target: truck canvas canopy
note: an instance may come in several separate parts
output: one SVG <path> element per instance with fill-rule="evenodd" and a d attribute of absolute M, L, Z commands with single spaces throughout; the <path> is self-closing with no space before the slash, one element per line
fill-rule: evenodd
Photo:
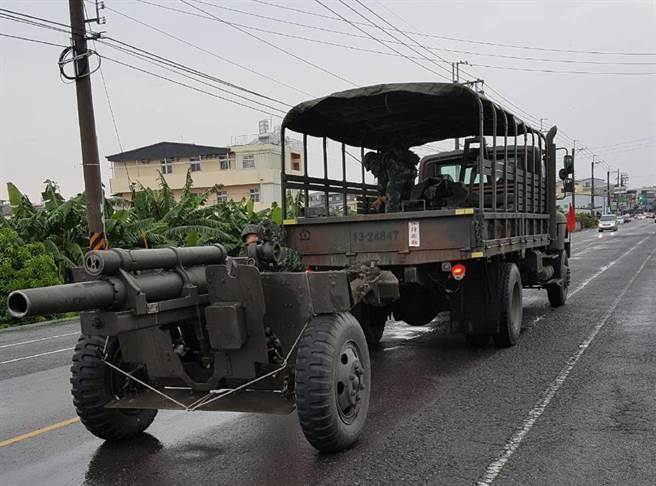
<path fill-rule="evenodd" d="M 347 90 L 298 104 L 288 113 L 283 122 L 283 126 L 297 132 L 318 137 L 326 137 L 345 144 L 379 150 L 401 146 L 410 147 L 450 138 L 473 136 L 481 136 L 481 125 L 483 136 L 499 136 L 539 132 L 534 129 L 484 96 L 464 85 L 448 83 L 426 83 L 405 83 L 383 84 Z"/>

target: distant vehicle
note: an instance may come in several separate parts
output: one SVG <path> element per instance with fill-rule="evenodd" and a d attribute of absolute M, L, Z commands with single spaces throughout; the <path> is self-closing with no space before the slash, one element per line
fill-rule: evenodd
<path fill-rule="evenodd" d="M 643 220 L 645 219 L 645 215 L 641 213 L 636 216 L 637 221 L 638 220 Z"/>
<path fill-rule="evenodd" d="M 614 214 L 605 214 L 607 215 L 602 215 L 598 224 L 598 231 L 601 232 L 606 231 L 610 231 L 615 232 L 618 228 L 618 220 Z"/>
<path fill-rule="evenodd" d="M 623 217 L 623 221 L 624 223 L 628 223 L 631 222 L 631 216 L 628 214 L 624 214 Z"/>

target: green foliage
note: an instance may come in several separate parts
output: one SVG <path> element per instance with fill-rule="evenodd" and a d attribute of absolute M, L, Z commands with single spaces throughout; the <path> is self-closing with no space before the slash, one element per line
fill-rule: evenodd
<path fill-rule="evenodd" d="M 10 292 L 20 289 L 53 285 L 62 283 L 54 259 L 47 251 L 45 245 L 38 243 L 27 243 L 20 238 L 17 232 L 7 228 L 0 228 L 0 327 L 19 322 L 11 317 L 6 308 L 6 300 Z M 20 320 L 21 324 L 27 323 L 27 320 Z"/>
<path fill-rule="evenodd" d="M 593 217 L 589 214 L 585 213 L 577 213 L 576 216 L 576 221 L 580 223 L 581 224 L 581 228 L 592 228 L 596 227 L 596 220 L 592 218 Z"/>
<path fill-rule="evenodd" d="M 247 223 L 257 223 L 268 217 L 279 223 L 283 221 L 280 207 L 275 202 L 271 209 L 255 212 L 253 200 L 235 202 L 231 201 L 211 204 L 207 202 L 223 188 L 218 185 L 205 192 L 193 191 L 193 182 L 189 170 L 180 198 L 176 201 L 172 190 L 163 176 L 159 176 L 159 189 L 146 188 L 140 185 L 133 188 L 130 200 L 114 198 L 106 199 L 104 206 L 105 225 L 111 247 L 132 248 L 149 248 L 165 246 L 196 246 L 222 242 L 233 256 L 238 254 L 241 245 L 240 232 Z M 88 246 L 88 235 L 84 195 L 80 194 L 67 200 L 62 197 L 55 182 L 46 179 L 42 195 L 43 207 L 37 208 L 11 182 L 7 185 L 13 216 L 8 219 L 0 217 L 0 228 L 8 228 L 16 232 L 21 241 L 40 243 L 53 258 L 62 280 L 67 269 L 80 265 Z"/>

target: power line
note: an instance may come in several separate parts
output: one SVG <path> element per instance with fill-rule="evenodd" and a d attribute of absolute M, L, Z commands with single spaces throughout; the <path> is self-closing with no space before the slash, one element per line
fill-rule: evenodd
<path fill-rule="evenodd" d="M 359 30 L 378 42 L 409 60 L 420 67 L 442 78 L 449 79 L 439 73 L 427 67 L 415 60 L 405 55 L 399 51 L 391 47 L 375 37 L 368 33 L 368 32 L 349 20 L 342 16 L 338 13 L 323 3 L 319 0 L 314 1 L 326 9 L 338 16 L 344 21 L 348 23 L 358 30 Z"/>
<path fill-rule="evenodd" d="M 429 51 L 442 51 L 452 53 L 479 56 L 539 62 L 580 64 L 603 65 L 656 65 L 656 62 L 610 61 L 598 61 L 567 59 L 554 59 L 509 55 L 453 49 L 448 48 L 422 45 L 422 49 Z M 197 2 L 227 11 L 275 22 L 320 31 L 364 39 L 370 39 L 369 36 L 329 28 L 322 26 L 312 25 L 286 19 L 279 18 L 230 7 L 206 0 L 196 0 Z M 412 39 L 407 32 L 402 30 L 391 24 L 363 3 L 357 2 L 362 6 L 389 25 L 392 29 L 376 26 L 387 34 L 390 29 L 411 39 L 419 45 L 416 40 Z M 384 42 L 404 45 L 403 41 L 393 38 L 393 40 L 379 39 Z M 393 11 L 379 2 L 382 7 L 399 18 Z M 352 23 L 369 26 L 369 23 L 359 22 Z M 435 53 L 444 63 L 448 61 Z M 241 24 L 242 27 L 248 28 L 252 27 Z M 341 19 L 330 17 L 336 21 Z"/>
<path fill-rule="evenodd" d="M 59 44 L 38 39 L 31 38 L 13 35 L 8 34 L 4 33 L 0 33 L 0 36 L 29 42 L 58 47 L 63 48 L 69 47 L 62 44 Z"/>
<path fill-rule="evenodd" d="M 240 64 L 216 53 L 172 34 L 152 25 L 110 7 L 105 7 L 109 10 L 130 20 L 175 40 L 230 64 L 244 70 L 284 87 L 288 88 L 308 96 L 313 96 L 313 95 L 294 86 L 290 85 L 272 77 L 268 76 L 249 67 Z"/>
<path fill-rule="evenodd" d="M 655 75 L 656 72 L 611 72 L 589 71 L 561 70 L 530 68 L 507 66 L 502 66 L 483 64 L 472 63 L 469 65 L 474 66 L 495 69 L 518 71 L 533 72 L 560 74 L 598 75 Z"/>
<path fill-rule="evenodd" d="M 635 139 L 628 140 L 611 144 L 599 146 L 596 147 L 596 150 L 605 150 L 606 148 L 615 147 L 615 146 L 628 144 L 645 141 L 648 140 L 652 140 L 654 139 L 653 135 L 648 137 L 643 137 Z"/>
<path fill-rule="evenodd" d="M 103 38 L 104 39 L 103 43 L 108 40 L 155 58 L 170 65 L 175 67 L 209 79 L 215 82 L 262 98 L 271 101 L 279 103 L 288 107 L 292 107 L 288 103 L 275 99 L 263 94 L 230 82 L 212 75 L 207 74 L 203 72 L 167 58 L 125 42 L 116 39 L 108 36 Z M 236 96 L 243 96 L 241 95 L 226 90 L 226 92 Z M 256 101 L 248 99 L 254 103 Z"/>
<path fill-rule="evenodd" d="M 358 85 L 350 80 L 334 73 L 310 61 L 287 50 L 260 37 L 230 22 L 224 20 L 191 3 L 186 0 L 179 0 L 183 3 L 207 15 L 209 15 L 216 20 L 237 30 L 268 45 L 273 48 L 282 52 L 329 75 L 354 86 Z"/>
<path fill-rule="evenodd" d="M 354 0 L 360 5 L 376 17 L 386 23 L 386 24 L 418 46 L 419 48 L 423 49 L 431 55 L 433 53 L 410 36 L 404 33 L 393 24 L 371 9 L 359 0 Z M 449 69 L 437 63 L 434 59 L 430 59 L 420 53 L 415 49 L 409 46 L 401 40 L 400 42 L 405 46 L 414 52 L 420 54 L 425 59 L 431 62 L 441 69 L 445 70 L 448 74 Z M 398 37 L 392 35 L 376 23 L 375 25 L 394 39 L 398 41 Z M 448 61 L 438 55 L 440 61 L 448 63 Z M 344 1 L 340 0 L 341 3 L 348 6 Z M 350 7 L 349 8 L 355 12 L 356 10 Z M 359 13 L 357 14 L 364 17 Z"/>
<path fill-rule="evenodd" d="M 524 45 L 499 43 L 466 39 L 415 31 L 416 32 L 404 31 L 405 33 L 422 37 L 427 37 L 458 42 L 477 44 L 498 47 L 554 52 L 581 54 L 602 55 L 644 56 L 656 56 L 656 52 L 632 52 L 585 50 L 564 49 L 556 48 L 549 48 Z M 339 18 L 323 14 L 300 9 L 262 0 L 251 0 L 253 2 L 277 8 L 331 20 L 340 20 Z M 362 22 L 354 22 L 363 25 L 367 25 Z"/>
<path fill-rule="evenodd" d="M 202 89 L 164 76 L 142 68 L 137 67 L 119 60 L 103 55 L 102 58 L 109 61 L 143 73 L 172 83 L 213 97 L 225 101 L 262 113 L 278 118 L 280 117 L 280 114 L 273 113 L 265 111 L 265 110 L 253 107 L 235 100 L 230 99 Z"/>
<path fill-rule="evenodd" d="M 187 67 L 183 65 L 176 65 L 176 63 L 165 60 L 159 59 L 158 56 L 153 56 L 143 52 L 133 51 L 124 47 L 114 45 L 103 40 L 99 41 L 105 46 L 115 49 L 119 51 L 138 58 L 181 76 L 230 95 L 235 96 L 243 100 L 281 113 L 285 113 L 285 111 L 273 106 L 248 98 L 215 85 L 198 79 L 189 75 L 190 74 L 208 79 L 212 80 L 212 76 L 203 73 Z M 246 106 L 233 100 L 229 100 L 241 105 Z M 264 111 L 268 114 L 272 114 L 271 113 Z M 114 40 L 109 38 L 107 40 Z"/>

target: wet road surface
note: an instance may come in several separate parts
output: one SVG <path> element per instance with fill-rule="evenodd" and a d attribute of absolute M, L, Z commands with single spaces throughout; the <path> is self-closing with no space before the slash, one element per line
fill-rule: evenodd
<path fill-rule="evenodd" d="M 338 454 L 320 455 L 305 441 L 294 413 L 286 417 L 231 413 L 161 412 L 146 434 L 127 444 L 106 444 L 91 435 L 76 421 L 70 396 L 69 363 L 79 326 L 77 322 L 0 332 L 0 484 L 4 485 L 261 484 L 485 484 L 522 485 L 565 484 L 653 484 L 656 474 L 656 226 L 651 220 L 623 225 L 615 236 L 588 231 L 575 234 L 571 264 L 574 275 L 567 306 L 556 310 L 549 308 L 544 291 L 524 291 L 524 326 L 519 345 L 509 349 L 466 347 L 461 336 L 448 334 L 443 318 L 421 329 L 390 322 L 380 349 L 372 352 L 372 398 L 365 432 L 355 448 Z"/>

